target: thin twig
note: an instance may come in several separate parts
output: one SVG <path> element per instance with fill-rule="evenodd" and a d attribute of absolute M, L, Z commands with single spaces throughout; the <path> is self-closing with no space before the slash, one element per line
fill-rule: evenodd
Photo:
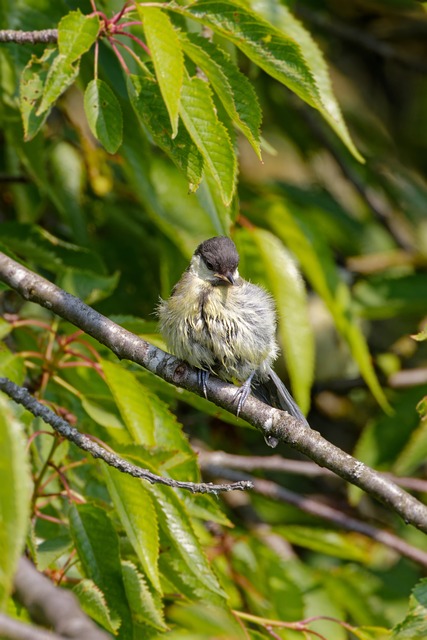
<path fill-rule="evenodd" d="M 35 416 L 40 418 L 46 423 L 51 425 L 58 434 L 70 441 L 94 457 L 102 459 L 108 464 L 122 472 L 138 478 L 144 479 L 152 484 L 161 484 L 172 487 L 184 489 L 196 493 L 216 493 L 224 491 L 239 490 L 245 490 L 252 487 L 251 483 L 245 481 L 231 484 L 216 485 L 211 483 L 197 483 L 180 481 L 156 475 L 149 471 L 128 462 L 116 454 L 108 451 L 73 427 L 65 420 L 53 412 L 50 408 L 36 400 L 26 389 L 17 385 L 6 378 L 0 377 L 0 389 L 16 402 L 22 405 Z"/>
<path fill-rule="evenodd" d="M 298 494 L 283 487 L 272 481 L 257 478 L 247 474 L 207 463 L 201 460 L 201 469 L 211 477 L 223 478 L 236 481 L 244 479 L 253 482 L 254 492 L 270 499 L 294 505 L 304 512 L 328 521 L 344 529 L 362 534 L 383 544 L 417 563 L 427 567 L 427 553 L 413 546 L 391 533 L 354 518 L 336 509 L 312 499 Z"/>
<path fill-rule="evenodd" d="M 41 305 L 81 329 L 114 352 L 121 359 L 125 358 L 140 365 L 169 383 L 203 396 L 195 369 L 123 328 L 85 304 L 80 300 L 0 252 L 0 279 L 28 300 Z M 427 507 L 388 479 L 326 440 L 316 431 L 287 413 L 267 405 L 250 395 L 239 415 L 262 432 L 267 442 L 276 444 L 284 442 L 309 457 L 321 466 L 326 467 L 347 481 L 359 487 L 398 513 L 404 520 L 427 533 Z M 235 387 L 211 375 L 207 385 L 208 399 L 236 415 Z"/>

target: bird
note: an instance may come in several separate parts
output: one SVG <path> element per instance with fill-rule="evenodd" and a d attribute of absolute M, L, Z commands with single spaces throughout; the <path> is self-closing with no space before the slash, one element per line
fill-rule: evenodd
<path fill-rule="evenodd" d="M 216 236 L 206 240 L 197 247 L 188 266 L 167 300 L 161 300 L 158 307 L 159 327 L 170 353 L 198 369 L 198 380 L 206 398 L 208 376 L 213 374 L 225 381 L 241 383 L 235 395 L 238 416 L 252 390 L 255 396 L 271 406 L 284 410 L 308 426 L 306 419 L 287 388 L 271 367 L 280 352 L 276 338 L 277 318 L 273 297 L 262 288 L 242 278 L 239 273 L 239 254 L 233 241 L 225 236 Z"/>

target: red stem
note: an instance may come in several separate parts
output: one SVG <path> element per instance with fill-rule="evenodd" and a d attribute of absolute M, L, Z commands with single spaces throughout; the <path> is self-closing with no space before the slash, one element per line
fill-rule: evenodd
<path fill-rule="evenodd" d="M 151 56 L 151 53 L 149 49 L 145 43 L 139 38 L 133 34 L 125 32 L 120 29 L 118 29 L 115 33 L 115 35 L 120 35 L 128 37 L 135 41 L 136 43 L 140 45 L 149 56 Z"/>

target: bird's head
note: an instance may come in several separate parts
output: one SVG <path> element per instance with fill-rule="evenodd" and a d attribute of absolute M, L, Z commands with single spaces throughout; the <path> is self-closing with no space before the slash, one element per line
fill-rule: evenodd
<path fill-rule="evenodd" d="M 209 239 L 200 244 L 197 248 L 193 256 L 191 263 L 191 269 L 198 277 L 210 283 L 214 286 L 229 286 L 234 285 L 239 277 L 238 267 L 239 261 L 239 256 L 234 243 L 228 237 L 218 236 Z"/>

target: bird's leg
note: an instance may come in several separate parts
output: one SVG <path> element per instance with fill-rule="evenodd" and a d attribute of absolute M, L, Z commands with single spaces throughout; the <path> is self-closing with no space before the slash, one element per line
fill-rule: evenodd
<path fill-rule="evenodd" d="M 205 397 L 207 400 L 207 382 L 209 378 L 209 371 L 208 371 L 201 369 L 197 369 L 197 377 L 199 386 L 202 390 Z"/>
<path fill-rule="evenodd" d="M 244 405 L 251 391 L 251 385 L 255 372 L 255 370 L 247 379 L 238 389 L 234 396 L 233 401 L 237 401 L 237 411 L 236 415 L 239 416 L 240 412 Z"/>

